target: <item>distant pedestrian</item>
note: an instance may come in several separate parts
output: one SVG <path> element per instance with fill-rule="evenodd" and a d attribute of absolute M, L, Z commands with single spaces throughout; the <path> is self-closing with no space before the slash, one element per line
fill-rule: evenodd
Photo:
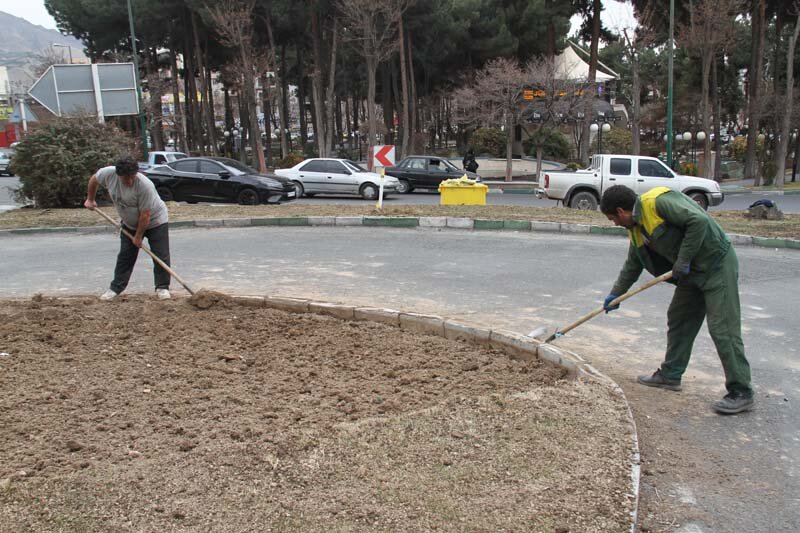
<path fill-rule="evenodd" d="M 720 414 L 734 414 L 750 409 L 754 404 L 750 367 L 746 358 L 741 333 L 741 318 L 738 281 L 738 259 L 729 239 L 713 218 L 686 195 L 661 186 L 639 196 L 630 188 L 619 185 L 609 188 L 603 195 L 600 208 L 608 219 L 628 230 L 630 241 L 627 258 L 611 291 L 603 303 L 606 312 L 618 309 L 610 303 L 629 289 L 645 269 L 655 276 L 671 270 L 676 288 L 667 312 L 667 343 L 665 359 L 653 375 L 638 376 L 638 382 L 643 385 L 677 391 L 681 390 L 681 378 L 688 365 L 694 341 L 705 319 L 724 371 L 727 393 L 722 400 L 713 403 L 712 408 Z"/>
<path fill-rule="evenodd" d="M 471 172 L 476 172 L 479 166 L 475 158 L 474 152 L 472 148 L 467 150 L 462 162 L 464 170 Z"/>
<path fill-rule="evenodd" d="M 84 203 L 85 208 L 92 210 L 97 207 L 96 194 L 100 185 L 106 187 L 121 219 L 122 227 L 133 235 L 133 240 L 120 231 L 120 246 L 113 279 L 108 290 L 100 296 L 100 300 L 109 301 L 117 297 L 127 286 L 144 238 L 147 238 L 151 251 L 166 264 L 170 265 L 168 214 L 166 206 L 159 196 L 152 182 L 139 171 L 138 163 L 131 156 L 124 156 L 119 159 L 114 166 L 105 167 L 97 171 L 89 180 L 87 198 Z M 154 260 L 154 275 L 156 294 L 160 300 L 171 299 L 169 288 L 171 275 Z"/>

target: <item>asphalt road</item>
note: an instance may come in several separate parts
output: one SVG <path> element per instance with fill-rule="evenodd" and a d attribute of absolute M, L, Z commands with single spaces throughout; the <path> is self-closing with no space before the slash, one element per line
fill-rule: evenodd
<path fill-rule="evenodd" d="M 746 247 L 739 249 L 744 337 L 756 387 L 757 409 L 735 417 L 714 416 L 708 404 L 724 394 L 722 370 L 705 328 L 698 338 L 681 394 L 636 386 L 635 375 L 654 371 L 663 355 L 665 312 L 671 293 L 670 286 L 658 286 L 624 303 L 618 312 L 600 316 L 556 342 L 579 353 L 616 380 L 628 394 L 639 426 L 643 450 L 657 468 L 643 479 L 643 504 L 656 515 L 650 521 L 676 522 L 665 532 L 800 531 L 800 417 L 794 408 L 800 400 L 798 339 L 800 296 L 797 290 L 800 252 Z M 539 325 L 562 326 L 598 306 L 609 289 L 622 263 L 627 244 L 624 239 L 507 232 L 342 227 L 292 228 L 175 229 L 172 235 L 173 267 L 194 286 L 241 294 L 277 294 L 433 313 L 525 333 Z M 28 297 L 32 295 L 99 294 L 107 288 L 117 249 L 116 235 L 110 233 L 0 236 L 0 297 Z M 143 253 L 128 290 L 152 293 L 152 266 Z"/>
<path fill-rule="evenodd" d="M 800 213 L 800 195 L 770 196 L 752 194 L 738 194 L 727 196 L 722 205 L 710 209 L 713 210 L 744 210 L 755 201 L 761 198 L 769 198 L 776 202 L 785 213 Z M 494 205 L 526 206 L 541 207 L 554 207 L 558 204 L 553 200 L 537 199 L 533 194 L 491 193 L 487 195 L 487 204 Z M 439 204 L 440 195 L 436 192 L 417 191 L 406 195 L 389 195 L 385 201 L 387 205 L 410 204 L 415 205 L 430 205 Z M 325 197 L 305 198 L 291 202 L 294 205 L 307 204 L 311 205 L 328 204 L 361 204 L 365 201 L 359 198 L 342 196 L 343 197 Z M 8 188 L 18 187 L 19 183 L 17 177 L 0 177 L 0 212 L 5 206 L 9 208 L 15 204 Z"/>

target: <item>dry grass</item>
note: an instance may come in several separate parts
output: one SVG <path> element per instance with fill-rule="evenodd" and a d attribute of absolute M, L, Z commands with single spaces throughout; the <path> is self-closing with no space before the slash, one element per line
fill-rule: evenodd
<path fill-rule="evenodd" d="M 369 202 L 362 205 L 318 205 L 240 206 L 236 205 L 224 206 L 193 205 L 169 203 L 170 221 L 232 218 L 327 216 L 357 216 L 362 215 L 428 217 L 442 216 L 493 219 L 553 221 L 602 225 L 612 225 L 600 212 L 579 211 L 563 208 L 544 208 L 513 206 L 464 206 L 408 205 L 387 206 L 380 212 Z M 20 209 L 0 214 L 0 229 L 47 227 L 82 227 L 107 224 L 102 218 L 84 209 Z M 800 239 L 800 215 L 787 213 L 782 221 L 753 220 L 745 218 L 740 211 L 721 211 L 711 213 L 727 232 L 765 237 Z"/>

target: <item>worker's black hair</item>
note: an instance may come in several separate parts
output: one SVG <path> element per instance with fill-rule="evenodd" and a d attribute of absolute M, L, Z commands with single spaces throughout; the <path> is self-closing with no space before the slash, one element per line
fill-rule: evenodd
<path fill-rule="evenodd" d="M 117 175 L 122 176 L 134 176 L 139 171 L 139 167 L 137 162 L 132 156 L 128 155 L 124 155 L 119 158 L 115 163 L 115 167 Z"/>
<path fill-rule="evenodd" d="M 605 191 L 601 199 L 600 209 L 603 214 L 616 214 L 616 209 L 621 208 L 627 211 L 632 211 L 637 198 L 636 193 L 631 189 L 623 185 L 614 185 Z"/>

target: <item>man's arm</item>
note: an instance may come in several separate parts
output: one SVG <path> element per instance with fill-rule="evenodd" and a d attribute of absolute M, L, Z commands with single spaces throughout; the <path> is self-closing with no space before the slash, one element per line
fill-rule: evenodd
<path fill-rule="evenodd" d="M 132 241 L 135 246 L 140 248 L 142 244 L 144 234 L 150 222 L 151 214 L 149 210 L 144 210 L 146 211 L 141 211 L 138 218 L 136 231 L 133 237 L 133 241 Z"/>
<path fill-rule="evenodd" d="M 639 278 L 643 270 L 643 266 L 639 258 L 635 249 L 634 244 L 630 243 L 627 258 L 610 293 L 617 296 L 624 294 Z"/>
<path fill-rule="evenodd" d="M 87 198 L 84 203 L 85 208 L 94 210 L 97 206 L 96 199 L 96 195 L 99 185 L 96 175 L 92 175 L 88 183 L 87 194 Z"/>

